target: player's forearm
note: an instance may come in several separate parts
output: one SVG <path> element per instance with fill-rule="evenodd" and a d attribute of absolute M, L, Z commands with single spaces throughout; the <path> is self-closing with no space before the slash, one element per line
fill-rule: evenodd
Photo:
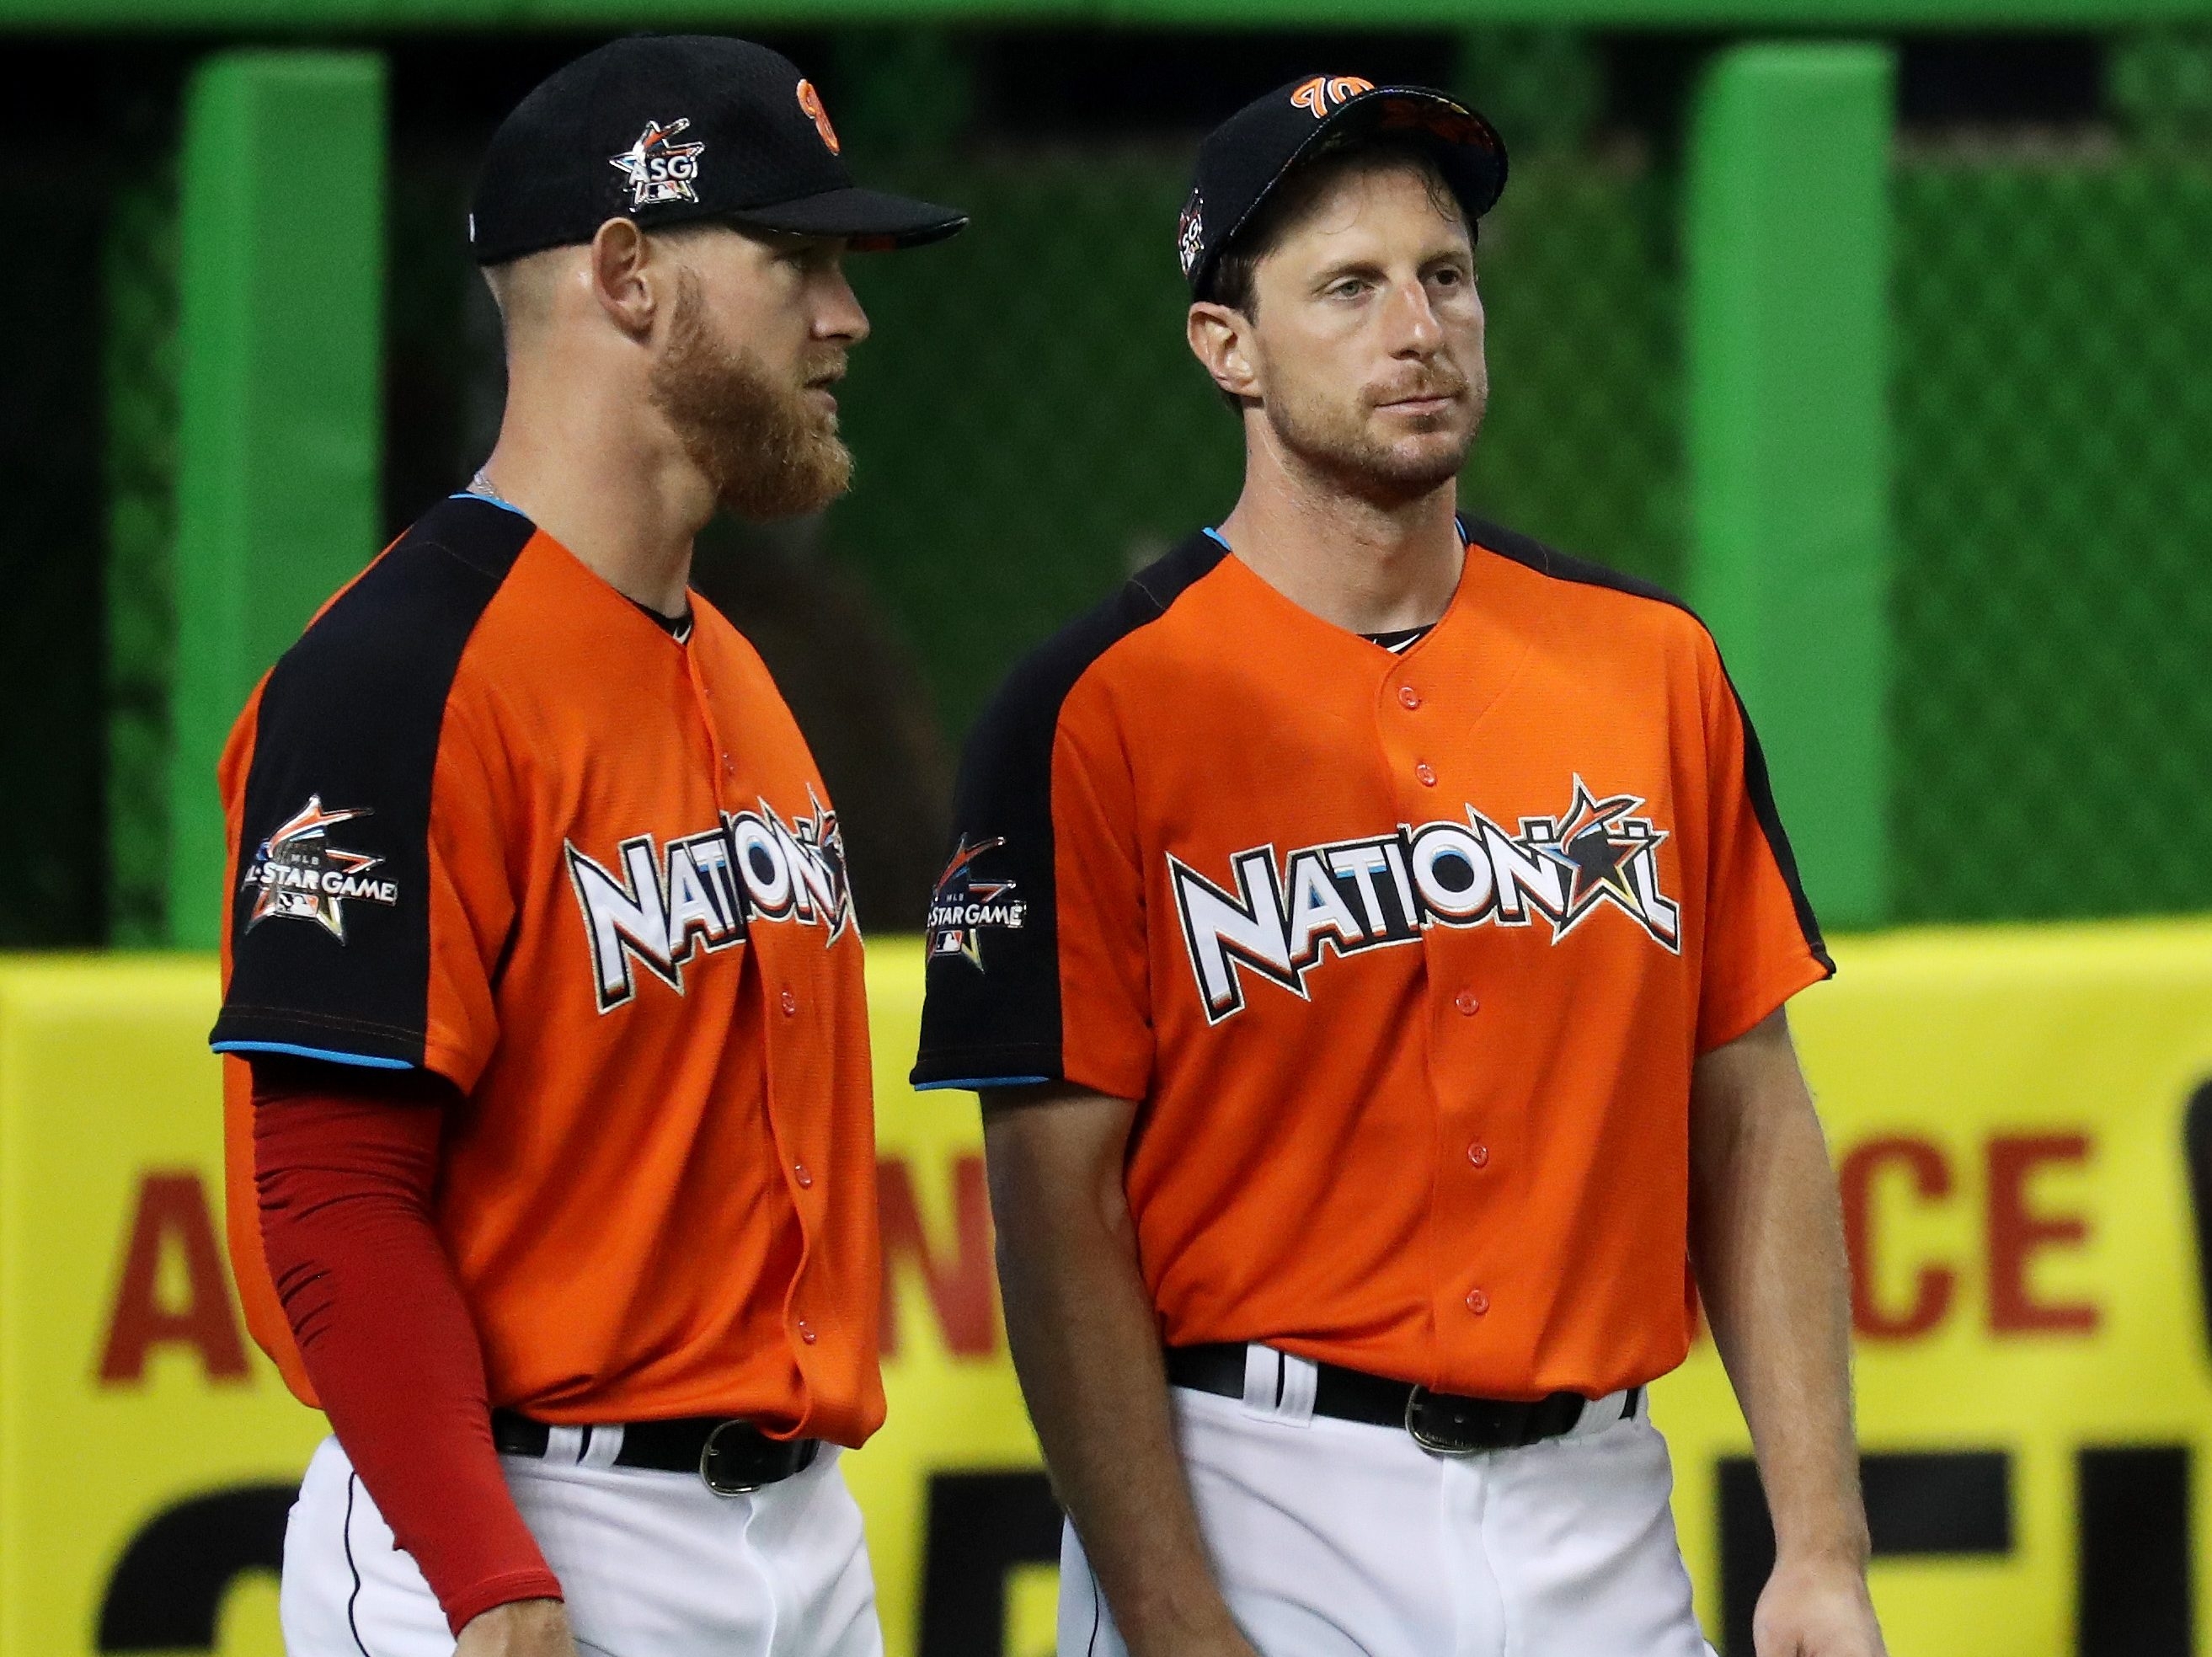
<path fill-rule="evenodd" d="M 483 1374 L 475 1332 L 428 1212 L 428 1194 L 434 1172 L 440 1113 L 431 1105 L 294 1091 L 277 1097 L 257 1086 L 255 1137 L 263 1239 L 273 1278 L 318 1395 L 348 1456 L 400 1544 L 414 1557 L 456 1633 L 488 1608 L 562 1592 L 507 1491 L 491 1442 Z"/>
<path fill-rule="evenodd" d="M 1782 1561 L 1826 1558 L 1863 1567 L 1868 1547 L 1850 1406 L 1848 1277 L 1836 1188 L 1818 1120 L 1783 1028 L 1747 1035 L 1745 1053 L 1710 1054 L 1700 1061 L 1692 1132 L 1692 1241 L 1699 1288 L 1716 1341 L 1750 1426 Z"/>
<path fill-rule="evenodd" d="M 994 1143 L 991 1181 L 1000 1240 L 1000 1274 L 1012 1357 L 1059 1496 L 1072 1519 L 1124 1639 L 1134 1655 L 1243 1648 L 1207 1561 L 1178 1450 L 1153 1308 L 1141 1280 L 1124 1208 L 1116 1224 L 1094 1203 L 1041 1184 L 1001 1143 Z"/>

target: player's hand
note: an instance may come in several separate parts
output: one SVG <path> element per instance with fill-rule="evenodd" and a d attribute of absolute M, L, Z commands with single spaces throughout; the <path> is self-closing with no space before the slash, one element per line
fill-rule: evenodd
<path fill-rule="evenodd" d="M 1754 1613 L 1753 1631 L 1756 1657 L 1887 1657 L 1862 1569 L 1851 1563 L 1838 1562 L 1779 1563 L 1760 1597 Z"/>
<path fill-rule="evenodd" d="M 461 1630 L 454 1657 L 579 1657 L 563 1603 L 555 1599 L 532 1599 L 500 1605 L 475 1617 Z"/>

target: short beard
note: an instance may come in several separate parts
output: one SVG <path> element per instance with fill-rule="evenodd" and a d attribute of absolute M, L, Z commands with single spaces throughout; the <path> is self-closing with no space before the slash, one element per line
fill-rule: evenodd
<path fill-rule="evenodd" d="M 667 345 L 651 371 L 651 398 L 675 430 L 687 456 L 707 478 L 722 507 L 742 519 L 764 523 L 819 511 L 848 489 L 854 463 L 835 426 L 808 406 L 803 389 L 777 385 L 756 352 L 716 336 L 709 328 L 696 280 L 687 270 L 680 280 Z M 811 378 L 818 365 L 808 362 L 805 369 Z"/>
<path fill-rule="evenodd" d="M 1366 422 L 1367 407 L 1305 409 L 1272 398 L 1262 410 L 1283 447 L 1316 473 L 1357 498 L 1387 506 L 1415 501 L 1454 480 L 1464 468 L 1486 409 L 1486 377 L 1480 367 L 1471 378 L 1449 368 L 1431 377 L 1429 384 L 1401 395 L 1465 393 L 1474 413 L 1464 440 L 1443 454 L 1406 456 L 1374 439 Z"/>

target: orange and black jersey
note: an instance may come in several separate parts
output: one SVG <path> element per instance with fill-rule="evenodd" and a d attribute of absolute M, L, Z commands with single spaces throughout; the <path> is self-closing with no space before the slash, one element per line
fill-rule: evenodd
<path fill-rule="evenodd" d="M 1796 877 L 1754 737 L 1705 628 L 1667 595 L 1492 525 L 1472 523 L 1459 589 L 1437 627 L 1397 650 L 1321 621 L 1272 589 L 1209 531 L 1167 556 L 1018 669 L 978 725 L 960 773 L 953 859 L 933 901 L 918 1086 L 981 1088 L 1051 1080 L 1139 1102 L 1125 1176 L 1141 1266 L 1170 1344 L 1252 1340 L 1466 1394 L 1524 1398 L 1565 1388 L 1593 1395 L 1654 1379 L 1683 1357 L 1692 1326 L 1686 1247 L 1689 1076 L 1697 1054 L 1734 1039 L 1832 968 Z"/>
<path fill-rule="evenodd" d="M 642 611 L 511 507 L 459 495 L 438 506 L 326 608 L 256 690 L 222 765 L 233 871 L 218 1052 L 302 1054 L 338 1065 L 437 1071 L 466 1096 L 447 1126 L 434 1218 L 483 1343 L 491 1400 L 559 1423 L 719 1413 L 856 1444 L 882 1419 L 877 1348 L 879 1266 L 863 966 L 836 817 L 808 749 L 755 651 L 709 604 L 696 600 L 688 633 Z M 304 1396 L 307 1382 L 259 1255 L 245 1064 L 228 1065 L 233 1249 L 254 1332 Z"/>

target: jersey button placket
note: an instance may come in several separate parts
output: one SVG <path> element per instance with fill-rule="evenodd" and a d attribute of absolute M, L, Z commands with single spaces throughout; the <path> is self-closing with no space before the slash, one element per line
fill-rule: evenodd
<path fill-rule="evenodd" d="M 687 671 L 695 694 L 696 704 L 709 742 L 714 785 L 717 801 L 726 808 L 738 768 L 732 753 L 726 748 L 710 705 L 715 697 L 700 671 L 697 653 L 688 650 L 685 653 Z"/>

